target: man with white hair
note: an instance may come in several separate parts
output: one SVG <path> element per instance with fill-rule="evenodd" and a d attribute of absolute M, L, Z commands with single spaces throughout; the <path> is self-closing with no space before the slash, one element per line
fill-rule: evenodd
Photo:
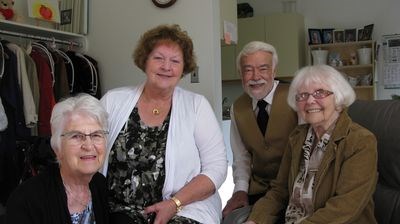
<path fill-rule="evenodd" d="M 276 73 L 276 69 L 278 62 L 278 56 L 275 49 L 272 45 L 258 41 L 253 41 L 244 46 L 242 50 L 237 57 L 237 66 L 242 82 L 244 92 L 233 104 L 231 108 L 231 146 L 233 154 L 233 178 L 235 186 L 232 197 L 228 201 L 223 211 L 224 223 L 241 223 L 246 220 L 252 205 L 261 197 L 265 195 L 270 186 L 270 181 L 276 178 L 279 168 L 281 159 L 290 133 L 298 122 L 297 114 L 288 106 L 286 101 L 289 85 L 282 83 L 280 85 L 278 80 L 274 80 Z"/>

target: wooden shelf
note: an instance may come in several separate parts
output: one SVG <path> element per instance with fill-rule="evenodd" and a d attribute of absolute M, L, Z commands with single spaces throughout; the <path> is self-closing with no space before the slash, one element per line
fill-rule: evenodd
<path fill-rule="evenodd" d="M 343 66 L 334 66 L 335 70 L 336 69 L 351 79 L 354 78 L 361 78 L 367 75 L 371 74 L 371 85 L 359 86 L 354 86 L 355 91 L 358 99 L 371 100 L 375 99 L 375 83 L 373 82 L 374 78 L 375 45 L 375 41 L 371 40 L 366 41 L 347 42 L 339 43 L 321 44 L 313 45 L 309 45 L 309 52 L 310 62 L 312 65 L 312 56 L 311 51 L 316 50 L 326 50 L 329 52 L 328 57 L 328 65 L 329 63 L 329 54 L 334 52 L 340 56 L 341 63 L 343 63 Z M 349 63 L 353 60 L 350 58 L 356 54 L 357 55 L 357 50 L 366 47 L 371 48 L 371 64 L 360 64 L 352 65 Z"/>
<path fill-rule="evenodd" d="M 346 42 L 337 43 L 323 44 L 309 45 L 310 49 L 326 48 L 331 48 L 345 47 L 354 46 L 358 46 L 359 48 L 365 46 L 370 46 L 375 42 L 372 40 L 368 40 L 370 41 L 364 41 Z"/>
<path fill-rule="evenodd" d="M 370 69 L 374 66 L 371 64 L 367 64 L 369 65 L 350 65 L 338 66 L 334 66 L 334 68 L 336 68 L 338 70 L 345 70 L 360 69 Z"/>

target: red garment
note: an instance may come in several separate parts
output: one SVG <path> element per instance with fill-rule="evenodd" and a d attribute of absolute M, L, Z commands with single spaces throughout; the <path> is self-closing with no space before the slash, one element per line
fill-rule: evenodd
<path fill-rule="evenodd" d="M 53 108 L 55 104 L 55 100 L 53 88 L 53 77 L 51 73 L 51 69 L 47 57 L 41 54 L 39 50 L 33 49 L 30 55 L 35 62 L 36 65 L 39 84 L 40 99 L 39 104 L 39 111 L 38 120 L 39 118 L 38 127 L 38 132 L 39 136 L 50 136 L 51 134 L 50 119 Z"/>

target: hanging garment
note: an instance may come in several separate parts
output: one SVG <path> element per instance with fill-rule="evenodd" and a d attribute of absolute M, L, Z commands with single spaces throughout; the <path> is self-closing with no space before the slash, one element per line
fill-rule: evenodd
<path fill-rule="evenodd" d="M 73 93 L 74 81 L 74 66 L 72 61 L 67 54 L 63 51 L 58 49 L 54 49 L 55 51 L 56 52 L 63 57 L 66 69 L 66 73 L 69 85 L 70 94 L 71 93 Z"/>
<path fill-rule="evenodd" d="M 53 89 L 56 102 L 58 102 L 60 99 L 68 97 L 70 94 L 69 84 L 68 79 L 66 67 L 66 63 L 61 55 L 54 51 L 51 51 L 54 61 L 54 78 L 55 80 Z"/>
<path fill-rule="evenodd" d="M 18 139 L 28 138 L 30 134 L 30 130 L 26 127 L 24 118 L 22 97 L 19 90 L 18 81 L 16 76 L 17 70 L 17 58 L 8 48 L 4 48 L 5 53 L 9 56 L 5 59 L 4 70 L 4 74 L 0 84 L 0 95 L 8 121 L 8 126 L 4 131 L 0 131 L 0 203 L 5 204 L 10 194 L 19 183 L 20 175 L 22 171 L 19 165 L 20 157 L 21 152 L 18 152 L 16 145 Z M 3 46 L 6 44 L 3 40 L 2 42 Z"/>
<path fill-rule="evenodd" d="M 66 53 L 72 61 L 74 65 L 74 81 L 73 94 L 84 92 L 99 98 L 101 97 L 98 73 L 97 63 L 94 59 L 89 56 L 73 51 L 67 51 Z"/>
<path fill-rule="evenodd" d="M 36 112 L 36 105 L 35 105 L 31 88 L 27 73 L 24 50 L 17 45 L 9 42 L 6 46 L 16 55 L 17 59 L 17 74 L 18 82 L 23 99 L 23 104 L 25 119 L 26 126 L 30 128 L 36 125 L 38 121 L 38 116 Z"/>
<path fill-rule="evenodd" d="M 9 126 L 12 124 L 13 129 L 12 132 L 17 136 L 21 138 L 28 136 L 30 136 L 30 130 L 26 127 L 25 123 L 25 118 L 23 106 L 23 99 L 18 82 L 17 73 L 18 64 L 16 55 L 11 51 L 7 48 L 4 48 L 5 53 L 8 55 L 8 59 L 5 60 L 4 74 L 1 80 L 0 92 L 0 96 L 7 115 Z M 2 41 L 3 47 L 10 42 L 4 40 Z"/>
<path fill-rule="evenodd" d="M 53 76 L 51 72 L 51 67 L 50 67 L 48 58 L 41 53 L 38 49 L 33 48 L 30 55 L 35 62 L 36 66 L 39 83 L 40 99 L 39 106 L 39 115 L 38 132 L 39 136 L 51 136 L 50 119 L 52 110 L 55 104 L 55 101 L 53 87 Z"/>
<path fill-rule="evenodd" d="M 0 131 L 4 131 L 7 127 L 8 126 L 8 122 L 4 107 L 3 106 L 2 101 L 0 96 Z"/>
<path fill-rule="evenodd" d="M 38 78 L 37 72 L 36 65 L 32 58 L 30 56 L 26 51 L 24 51 L 25 55 L 25 60 L 27 73 L 32 92 L 33 98 L 35 105 L 36 113 L 38 116 L 39 112 L 40 94 Z M 37 123 L 32 127 L 31 128 L 31 135 L 33 136 L 37 136 L 38 134 L 38 123 Z"/>

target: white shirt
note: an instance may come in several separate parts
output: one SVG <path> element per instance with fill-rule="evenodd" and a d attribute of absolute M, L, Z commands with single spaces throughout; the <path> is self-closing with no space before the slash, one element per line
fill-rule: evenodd
<path fill-rule="evenodd" d="M 233 166 L 232 164 L 233 172 L 233 179 L 235 186 L 233 192 L 242 191 L 248 192 L 250 176 L 251 174 L 251 155 L 245 147 L 243 143 L 237 127 L 234 115 L 234 109 L 232 104 L 230 112 L 231 119 L 230 138 L 230 142 L 233 154 Z M 280 81 L 275 80 L 272 89 L 268 95 L 262 99 L 268 103 L 266 109 L 268 114 L 270 113 L 271 107 L 272 102 L 275 91 Z M 252 104 L 253 110 L 256 116 L 258 113 L 258 109 L 257 104 L 258 100 L 252 97 Z"/>

